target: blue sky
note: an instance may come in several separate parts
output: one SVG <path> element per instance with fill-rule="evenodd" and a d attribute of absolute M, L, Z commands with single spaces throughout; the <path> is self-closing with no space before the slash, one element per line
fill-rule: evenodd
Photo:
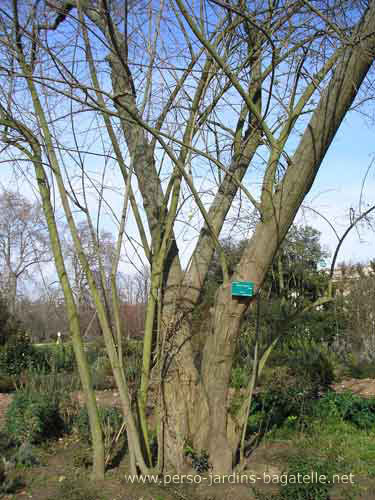
<path fill-rule="evenodd" d="M 364 118 L 357 112 L 352 112 L 342 125 L 322 165 L 314 185 L 305 202 L 305 206 L 310 206 L 327 217 L 340 235 L 347 226 L 350 207 L 357 209 L 363 178 L 375 152 L 374 129 L 365 123 Z M 365 261 L 374 257 L 375 234 L 361 227 L 359 234 L 355 229 L 344 243 L 339 256 L 339 261 Z M 337 242 L 334 234 L 326 222 L 311 211 L 305 209 L 300 211 L 296 223 L 311 224 L 322 232 L 322 242 L 332 254 Z M 121 205 L 121 193 L 115 194 L 115 189 L 122 185 L 118 181 L 118 177 L 114 176 L 107 181 L 113 191 L 107 193 L 112 207 L 119 213 Z M 370 203 L 375 203 L 375 168 L 368 175 L 364 193 L 364 200 Z M 6 188 L 17 189 L 17 184 L 5 164 L 0 164 L 0 185 Z M 182 251 L 186 254 L 192 249 L 197 232 L 186 230 L 186 223 L 180 229 L 187 232 L 181 238 Z M 31 197 L 33 193 L 31 187 L 20 178 L 18 186 L 22 193 Z M 93 164 L 93 169 L 98 171 L 102 168 L 99 159 L 88 156 L 86 164 Z M 67 36 L 69 32 L 69 26 L 67 22 L 58 32 L 58 36 Z M 207 187 L 206 177 L 203 173 L 201 181 L 197 181 L 197 186 L 203 190 Z M 257 191 L 259 183 L 254 175 L 254 184 L 250 185 L 253 178 L 249 178 L 250 189 Z M 115 224 L 111 223 L 109 215 L 104 219 L 109 228 L 115 230 Z M 57 127 L 62 136 L 69 132 L 65 131 L 63 125 L 59 122 Z M 88 140 L 87 147 L 91 152 L 95 149 L 95 145 Z M 179 41 L 178 33 L 171 35 L 174 41 Z M 172 80 L 168 81 L 169 76 L 166 72 L 167 84 L 172 86 Z M 130 249 L 128 259 L 132 261 L 132 254 Z M 205 163 L 202 171 L 208 170 Z M 370 110 L 371 102 L 365 106 Z M 147 52 L 142 55 L 147 59 Z M 62 111 L 57 109 L 57 114 Z M 67 145 L 70 140 L 66 139 Z M 102 61 L 103 66 L 107 64 Z"/>
<path fill-rule="evenodd" d="M 326 156 L 313 186 L 305 201 L 304 205 L 322 213 L 334 226 L 339 235 L 344 232 L 348 224 L 350 207 L 357 210 L 364 177 L 369 166 L 375 155 L 375 129 L 357 112 L 351 112 L 341 126 Z M 354 228 L 340 250 L 338 261 L 355 262 L 365 262 L 375 257 L 375 233 L 368 229 L 361 226 L 358 231 Z M 310 224 L 322 232 L 321 242 L 332 254 L 337 244 L 337 239 L 329 225 L 323 219 L 307 208 L 303 208 L 298 214 L 296 222 L 300 224 Z M 375 204 L 375 167 L 368 172 L 363 193 L 363 201 L 369 204 Z M 2 186 L 8 189 L 17 189 L 13 171 L 4 163 L 0 165 L 1 173 L 0 182 Z M 18 181 L 18 187 L 22 193 L 30 198 L 34 196 L 31 186 L 21 175 Z M 185 241 L 181 241 L 182 251 L 187 256 L 194 246 L 193 238 L 191 233 Z M 120 209 L 122 198 L 118 195 L 111 197 L 114 207 Z M 133 252 L 129 249 L 129 261 L 133 259 Z"/>
<path fill-rule="evenodd" d="M 350 207 L 358 210 L 361 189 L 365 174 L 375 155 L 375 128 L 370 124 L 357 112 L 351 112 L 341 126 L 323 162 L 313 187 L 307 197 L 305 205 L 310 205 L 329 219 L 340 235 L 344 232 L 348 224 Z M 357 232 L 354 228 L 345 241 L 339 255 L 339 261 L 355 262 L 366 261 L 375 257 L 375 233 L 361 226 Z M 322 241 L 332 253 L 336 245 L 336 238 L 326 222 L 322 219 L 305 209 L 304 214 L 300 213 L 297 220 L 302 222 L 306 220 L 322 232 Z M 363 192 L 363 201 L 370 205 L 375 204 L 375 165 L 368 173 Z"/>

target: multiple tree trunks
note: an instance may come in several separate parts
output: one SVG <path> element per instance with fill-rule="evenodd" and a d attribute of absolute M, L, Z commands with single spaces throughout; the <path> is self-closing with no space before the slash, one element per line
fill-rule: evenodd
<path fill-rule="evenodd" d="M 8 101 L 0 109 L 0 124 L 4 129 L 5 141 L 33 163 L 59 276 L 64 292 L 77 360 L 89 406 L 97 477 L 104 475 L 103 443 L 90 373 L 83 348 L 76 302 L 66 271 L 48 176 L 54 177 L 77 257 L 87 280 L 119 391 L 128 433 L 132 470 L 149 471 L 151 452 L 145 412 L 149 390 L 156 323 L 160 352 L 154 375 L 160 384 L 159 417 L 159 449 L 163 470 L 185 471 L 184 448 L 189 441 L 197 451 L 207 450 L 214 474 L 227 474 L 234 468 L 245 416 L 231 417 L 229 410 L 229 387 L 233 356 L 244 313 L 252 302 L 230 297 L 230 280 L 253 281 L 260 290 L 276 253 L 314 181 L 326 153 L 373 62 L 375 43 L 375 1 L 371 1 L 360 22 L 350 30 L 350 39 L 337 30 L 308 1 L 289 4 L 275 12 L 272 2 L 264 10 L 243 1 L 241 11 L 229 3 L 209 2 L 220 6 L 216 27 L 208 34 L 201 15 L 181 0 L 176 0 L 168 14 L 176 16 L 174 27 L 180 26 L 188 68 L 170 71 L 156 101 L 160 114 L 155 118 L 152 97 L 162 78 L 152 81 L 155 61 L 166 63 L 164 55 L 157 59 L 157 49 L 164 50 L 164 43 L 157 43 L 163 16 L 157 14 L 153 34 L 146 49 L 151 53 L 145 69 L 146 83 L 132 74 L 128 46 L 134 36 L 142 46 L 146 30 L 128 36 L 128 7 L 139 9 L 141 18 L 147 10 L 125 1 L 125 13 L 113 18 L 116 2 L 76 0 L 47 5 L 55 19 L 51 24 L 40 25 L 35 9 L 30 13 L 33 35 L 26 38 L 17 1 L 13 0 L 13 16 L 7 16 L 5 24 L 15 21 L 7 36 L 14 46 L 14 63 L 22 74 L 36 117 L 31 129 L 12 115 Z M 55 90 L 60 99 L 76 100 L 85 111 L 96 112 L 124 182 L 124 203 L 111 273 L 111 295 L 106 292 L 103 259 L 96 275 L 84 246 L 72 205 L 86 217 L 97 257 L 100 253 L 92 215 L 84 198 L 82 208 L 64 170 L 44 100 L 51 91 L 49 80 L 43 83 L 44 70 L 35 73 L 35 66 L 44 61 L 35 57 L 47 45 L 52 67 L 57 66 L 59 79 Z M 151 287 L 146 314 L 142 376 L 138 404 L 139 427 L 133 414 L 121 349 L 121 324 L 116 279 L 129 201 L 151 271 Z M 238 192 L 243 191 L 256 212 L 256 225 L 233 276 L 229 275 L 219 236 Z M 55 32 L 68 18 L 76 30 L 75 35 L 84 48 L 84 62 L 78 62 L 75 76 L 44 41 L 32 39 L 42 33 Z M 182 268 L 175 233 L 180 210 L 190 196 L 204 222 L 186 271 Z M 224 278 L 202 332 L 196 330 L 193 318 L 215 250 L 219 255 Z M 207 171 L 217 166 L 220 173 L 214 178 L 217 188 L 208 209 L 193 179 L 190 166 L 196 156 L 200 161 L 207 161 Z M 293 26 L 303 16 L 325 26 L 327 36 L 336 35 L 326 58 L 319 59 L 315 74 L 315 55 L 306 63 L 311 44 L 326 43 L 320 30 L 313 26 L 304 44 L 305 24 Z M 272 126 L 273 116 L 267 115 L 273 100 L 280 100 L 274 77 L 277 70 L 285 80 L 284 66 L 290 63 L 289 76 L 295 82 L 289 89 L 288 103 L 280 106 L 281 124 Z M 244 181 L 260 147 L 268 150 L 258 199 L 248 191 Z M 293 154 L 286 153 L 295 125 L 315 96 L 318 100 Z M 100 88 L 97 70 L 93 53 L 101 42 L 106 53 L 105 74 L 110 76 L 111 90 Z M 234 116 L 232 129 L 228 127 L 224 112 L 215 110 L 218 103 L 226 103 L 228 90 L 235 92 L 239 111 Z M 134 171 L 148 227 L 143 227 L 131 178 Z M 221 118 L 220 133 L 212 132 L 217 151 L 212 157 L 211 142 L 205 138 Z M 227 160 L 221 160 L 220 134 L 225 136 Z M 88 64 L 83 82 L 78 84 L 83 63 Z M 144 91 L 143 100 L 137 97 L 136 82 Z M 85 186 L 84 163 L 76 145 Z M 164 153 L 168 161 L 165 173 L 162 168 Z M 105 184 L 99 190 L 100 208 Z M 182 115 L 184 123 L 172 128 Z M 48 92 L 38 94 L 43 84 Z M 107 143 L 102 152 L 107 161 Z M 296 71 L 290 60 L 298 61 Z M 169 114 L 171 125 L 165 124 Z"/>

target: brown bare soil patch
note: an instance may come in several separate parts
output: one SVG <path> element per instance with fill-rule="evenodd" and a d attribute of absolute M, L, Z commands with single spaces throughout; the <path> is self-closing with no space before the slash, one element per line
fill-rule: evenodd
<path fill-rule="evenodd" d="M 337 392 L 344 392 L 349 391 L 360 396 L 365 397 L 375 397 L 375 379 L 366 378 L 368 379 L 352 379 L 344 380 L 338 383 L 333 385 L 332 388 Z"/>

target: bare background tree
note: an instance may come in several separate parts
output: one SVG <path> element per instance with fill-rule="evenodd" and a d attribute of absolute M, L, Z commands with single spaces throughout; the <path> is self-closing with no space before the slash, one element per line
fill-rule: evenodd
<path fill-rule="evenodd" d="M 1 192 L 0 201 L 0 260 L 7 299 L 11 313 L 15 314 L 17 292 L 20 282 L 31 276 L 37 265 L 51 261 L 47 228 L 45 222 L 41 206 L 37 203 L 32 204 L 29 200 L 19 193 L 5 190 Z"/>

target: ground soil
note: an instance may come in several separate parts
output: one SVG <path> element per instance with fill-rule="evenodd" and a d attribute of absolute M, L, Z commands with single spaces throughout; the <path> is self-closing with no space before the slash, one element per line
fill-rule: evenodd
<path fill-rule="evenodd" d="M 333 389 L 337 392 L 344 392 L 349 391 L 354 393 L 363 397 L 375 397 L 375 379 L 366 378 L 368 379 L 351 379 L 345 380 L 333 385 Z"/>
<path fill-rule="evenodd" d="M 249 500 L 257 498 L 248 484 L 222 484 L 210 486 L 210 478 L 205 479 L 198 485 L 187 485 L 131 484 L 125 480 L 128 469 L 126 456 L 117 467 L 107 472 L 106 480 L 100 483 L 88 481 L 90 468 L 77 463 L 77 457 L 90 456 L 89 450 L 84 448 L 73 436 L 67 436 L 39 450 L 41 465 L 19 471 L 12 471 L 12 474 L 20 474 L 25 486 L 20 488 L 16 494 L 5 496 L 5 499 L 19 500 L 29 498 L 40 500 L 167 500 L 222 500 L 226 499 Z M 261 477 L 264 473 L 277 476 L 282 473 L 286 457 L 293 451 L 289 442 L 273 442 L 260 445 L 248 460 L 246 474 Z M 340 382 L 333 387 L 338 392 L 348 390 L 366 397 L 375 396 L 375 379 L 356 380 L 352 379 Z M 115 390 L 97 391 L 97 401 L 100 406 L 120 406 L 119 395 Z M 0 430 L 4 421 L 4 413 L 12 398 L 12 394 L 0 394 Z M 264 494 L 274 493 L 278 488 L 274 485 L 266 485 L 261 481 L 257 481 L 256 486 Z M 375 486 L 369 484 L 366 492 L 358 498 L 369 500 L 375 500 Z M 331 496 L 332 500 L 339 500 L 347 498 L 342 491 L 338 490 Z M 77 393 L 76 398 L 83 404 L 82 394 Z M 368 482 L 364 477 L 364 483 Z"/>

